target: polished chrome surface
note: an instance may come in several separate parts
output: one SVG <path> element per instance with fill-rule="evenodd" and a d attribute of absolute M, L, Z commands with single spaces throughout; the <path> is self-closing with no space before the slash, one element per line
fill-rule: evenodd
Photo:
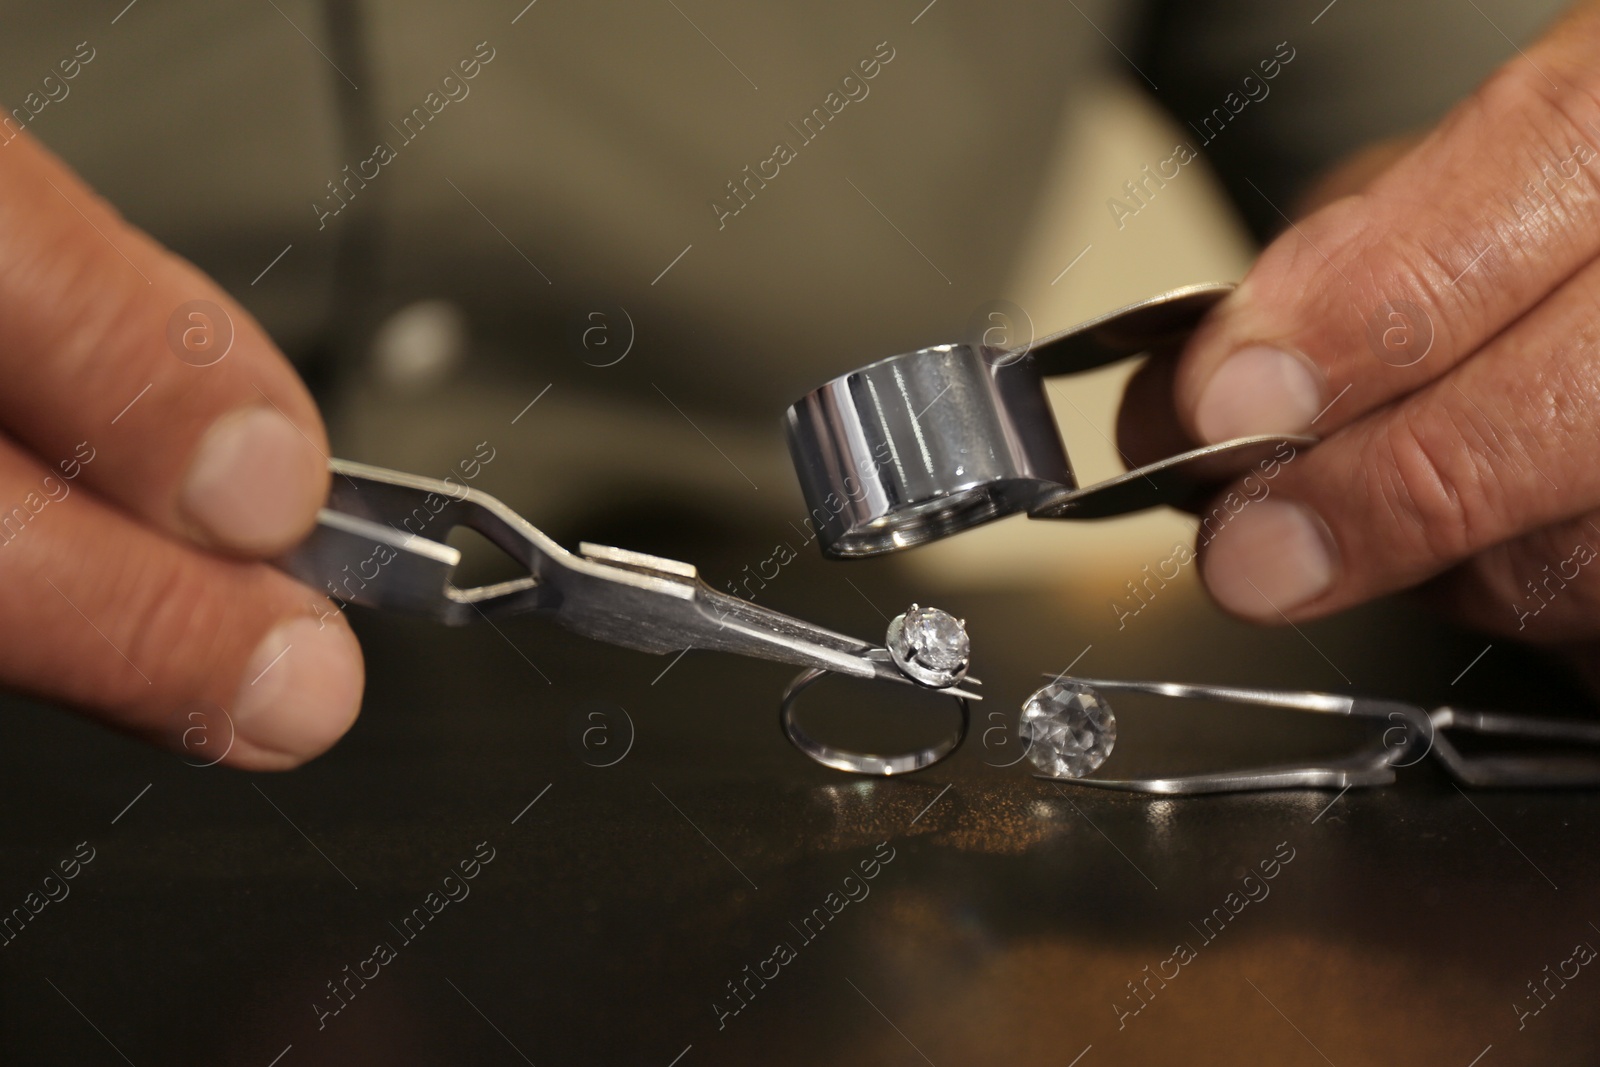
<path fill-rule="evenodd" d="M 1017 349 L 1002 351 L 972 344 L 941 345 L 893 356 L 835 379 L 797 401 L 786 414 L 789 447 L 822 552 L 833 558 L 868 557 L 919 545 L 1022 510 L 1036 518 L 1094 518 L 1189 501 L 1204 486 L 1218 484 L 1243 473 L 1285 445 L 1305 447 L 1314 437 L 1255 437 L 1194 450 L 1080 489 L 1044 393 L 1046 377 L 1089 370 L 1131 355 L 1177 344 L 1233 286 L 1218 282 L 1172 290 Z"/>
<path fill-rule="evenodd" d="M 1099 368 L 1126 357 L 1179 344 L 1192 332 L 1206 313 L 1236 287 L 1233 283 L 1199 283 L 1169 290 L 1042 338 L 1031 345 L 1031 353 L 1040 362 L 1042 375 L 1049 376 L 1079 373 Z"/>
<path fill-rule="evenodd" d="M 1600 723 L 1541 719 L 1496 712 L 1469 711 L 1446 706 L 1430 712 L 1431 735 L 1429 751 L 1463 784 L 1482 787 L 1516 787 L 1527 788 L 1600 786 L 1600 757 L 1567 752 L 1464 755 L 1451 742 L 1445 731 L 1456 730 L 1477 735 L 1600 746 Z"/>
<path fill-rule="evenodd" d="M 891 357 L 834 380 L 792 405 L 787 416 L 789 445 L 809 511 L 807 518 L 826 554 L 836 557 L 869 556 L 921 544 L 1029 507 L 1044 491 L 1076 485 L 1034 366 L 1028 359 L 992 362 L 971 345 L 942 345 Z"/>
<path fill-rule="evenodd" d="M 1464 755 L 1451 742 L 1444 731 L 1600 747 L 1600 723 L 1547 719 L 1443 707 L 1430 712 L 1411 704 L 1325 693 L 1163 682 L 1088 679 L 1073 677 L 1075 681 L 1098 690 L 1136 692 L 1169 697 L 1274 707 L 1295 711 L 1353 716 L 1373 722 L 1374 736 L 1348 757 L 1320 762 L 1249 768 L 1197 775 L 1142 778 L 1073 778 L 1033 775 L 1046 780 L 1121 791 L 1167 795 L 1191 795 L 1302 788 L 1342 788 L 1390 784 L 1396 771 L 1433 755 L 1457 781 L 1467 786 L 1545 788 L 1600 786 L 1600 753 L 1554 752 Z"/>
<path fill-rule="evenodd" d="M 1261 435 L 1229 441 L 1188 451 L 1126 472 L 1112 478 L 1076 489 L 1063 488 L 1044 492 L 1027 511 L 1032 518 L 1058 518 L 1087 519 L 1111 517 L 1154 506 L 1181 506 L 1202 501 L 1205 492 L 1266 464 L 1287 462 L 1300 450 L 1316 443 L 1317 438 L 1303 435 Z"/>

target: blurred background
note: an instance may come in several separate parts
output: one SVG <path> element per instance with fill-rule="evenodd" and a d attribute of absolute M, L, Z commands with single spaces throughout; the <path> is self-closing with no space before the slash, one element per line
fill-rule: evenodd
<path fill-rule="evenodd" d="M 190 0 L 119 8 L 72 2 L 12 11 L 0 48 L 0 100 L 23 101 L 82 40 L 95 57 L 27 124 L 131 218 L 220 279 L 300 364 L 321 395 L 339 456 L 442 477 L 487 441 L 497 457 L 478 483 L 557 531 L 583 535 L 581 516 L 597 507 L 674 505 L 782 532 L 804 513 L 778 428 L 786 404 L 830 377 L 889 354 L 967 337 L 980 307 L 1010 300 L 1039 336 L 1180 284 L 1237 278 L 1310 180 L 1344 155 L 1377 139 L 1427 127 L 1561 7 L 1555 0 L 1312 4 L 1304 11 L 1269 2 L 1020 4 L 824 5 L 453 3 L 284 0 L 225 8 Z M 1050 582 L 1073 590 L 1166 556 L 1183 525 L 1167 514 L 1092 526 L 1012 521 L 905 559 L 928 580 Z M 1061 425 L 1085 482 L 1122 468 L 1109 442 L 1124 367 L 1052 388 Z M 1182 143 L 1201 157 L 1165 184 L 1145 179 Z M 782 142 L 796 154 L 770 183 L 750 176 Z M 391 146 L 392 162 L 371 164 L 378 143 Z"/>
<path fill-rule="evenodd" d="M 1111 603 L 1194 533 L 1192 519 L 1167 511 L 1096 523 L 1005 521 L 895 558 L 826 564 L 795 530 L 805 515 L 781 434 L 784 407 L 826 379 L 891 353 L 969 337 L 975 312 L 1008 300 L 1040 336 L 1176 285 L 1237 278 L 1317 172 L 1369 141 L 1428 126 L 1556 12 L 1552 1 L 1456 0 L 971 5 L 960 0 L 748 6 L 713 0 L 610 4 L 139 0 L 12 7 L 0 33 L 0 100 L 50 99 L 26 123 L 125 214 L 218 278 L 294 358 L 322 401 L 337 456 L 438 477 L 470 478 L 569 546 L 584 538 L 691 560 L 719 588 L 789 544 L 801 555 L 758 591 L 758 602 L 870 639 L 914 598 L 966 616 L 989 697 L 958 757 L 907 780 L 859 781 L 814 766 L 785 745 L 773 724 L 784 668 L 694 652 L 677 663 L 588 643 L 533 620 L 453 631 L 351 610 L 370 663 L 364 716 L 333 753 L 288 776 L 242 775 L 172 758 L 48 708 L 9 700 L 0 719 L 0 904 L 21 899 L 43 871 L 87 837 L 102 857 L 0 958 L 0 1052 L 22 1063 L 1054 1063 L 1591 1063 L 1600 1033 L 1577 988 L 1518 1028 L 1528 983 L 1586 939 L 1600 805 L 1585 794 L 1463 794 L 1425 765 L 1392 789 L 1171 801 L 1055 789 L 1027 778 L 1005 729 L 1042 670 L 1289 686 L 1552 711 L 1583 701 L 1551 664 L 1391 601 L 1297 629 L 1258 631 L 1217 614 L 1188 568 L 1122 629 Z M 1153 713 L 1122 706 L 1119 773 L 1337 751 L 1348 733 L 1267 714 Z M 872 891 L 726 1028 L 712 1010 L 735 978 L 885 839 L 898 853 Z M 472 891 L 325 1027 L 311 1006 L 483 839 L 501 850 Z M 1299 851 L 1271 892 L 1124 1028 L 1113 1006 L 1282 842 Z M 1050 396 L 1082 482 L 1119 472 L 1112 427 L 1127 365 L 1053 383 Z M 1200 157 L 1137 201 L 1126 190 L 1183 142 Z M 783 142 L 795 153 L 774 178 L 729 192 Z M 841 691 L 832 710 L 847 729 L 882 700 Z M 42 81 L 82 44 L 94 55 L 61 90 Z M 575 741 L 598 710 L 623 755 Z M 1202 125 L 1232 94 L 1255 95 L 1217 134 Z M 345 183 L 382 142 L 393 154 L 370 179 Z M 820 107 L 827 124 L 808 138 L 795 128 Z"/>

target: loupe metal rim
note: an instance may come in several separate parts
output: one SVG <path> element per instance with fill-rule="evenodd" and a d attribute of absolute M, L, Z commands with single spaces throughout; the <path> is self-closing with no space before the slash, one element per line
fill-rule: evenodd
<path fill-rule="evenodd" d="M 897 505 L 870 519 L 819 539 L 824 556 L 836 559 L 867 558 L 928 543 L 1028 510 L 1043 493 L 1061 488 L 1055 482 L 1003 480 L 979 482 Z"/>

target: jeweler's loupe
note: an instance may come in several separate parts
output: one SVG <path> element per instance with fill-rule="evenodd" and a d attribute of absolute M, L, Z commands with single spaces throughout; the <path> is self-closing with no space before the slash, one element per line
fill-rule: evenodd
<path fill-rule="evenodd" d="M 1206 312 L 1234 287 L 1216 282 L 1175 289 L 1019 348 L 1000 350 L 973 343 L 940 345 L 890 357 L 834 379 L 793 404 L 786 415 L 790 450 L 823 554 L 837 559 L 874 556 L 932 541 L 1016 512 L 1036 518 L 1101 518 L 1163 505 L 1180 505 L 1260 464 L 1315 442 L 1313 437 L 1282 435 L 1244 438 L 1186 452 L 1080 488 L 1045 396 L 1045 378 L 1087 371 L 1130 356 L 1182 342 Z"/>

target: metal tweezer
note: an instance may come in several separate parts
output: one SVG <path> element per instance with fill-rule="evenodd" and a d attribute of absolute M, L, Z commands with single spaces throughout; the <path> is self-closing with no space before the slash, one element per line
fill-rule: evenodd
<path fill-rule="evenodd" d="M 582 543 L 576 554 L 566 550 L 495 497 L 461 485 L 342 460 L 333 460 L 331 493 L 310 536 L 276 563 L 285 572 L 343 602 L 425 616 L 450 626 L 529 613 L 539 615 L 584 636 L 628 648 L 660 654 L 705 648 L 856 677 L 912 684 L 882 648 L 711 589 L 690 564 L 618 548 Z M 526 576 L 482 587 L 459 589 L 450 580 L 462 554 L 445 540 L 457 526 L 475 530 L 529 571 Z M 981 699 L 975 694 L 948 688 L 947 695 Z"/>
<path fill-rule="evenodd" d="M 1403 702 L 1327 693 L 1162 682 L 1085 679 L 1071 676 L 1071 682 L 1101 692 L 1136 692 L 1169 697 L 1281 708 L 1304 712 L 1353 716 L 1374 722 L 1374 736 L 1348 757 L 1320 762 L 1277 765 L 1190 776 L 1138 779 L 1035 777 L 1115 790 L 1172 795 L 1186 795 L 1301 788 L 1340 788 L 1387 785 L 1396 780 L 1395 770 L 1434 756 L 1457 782 L 1472 787 L 1547 788 L 1600 786 L 1600 754 L 1561 753 L 1464 755 L 1445 735 L 1449 731 L 1534 741 L 1600 745 L 1600 722 L 1536 718 L 1443 706 L 1430 711 Z"/>

